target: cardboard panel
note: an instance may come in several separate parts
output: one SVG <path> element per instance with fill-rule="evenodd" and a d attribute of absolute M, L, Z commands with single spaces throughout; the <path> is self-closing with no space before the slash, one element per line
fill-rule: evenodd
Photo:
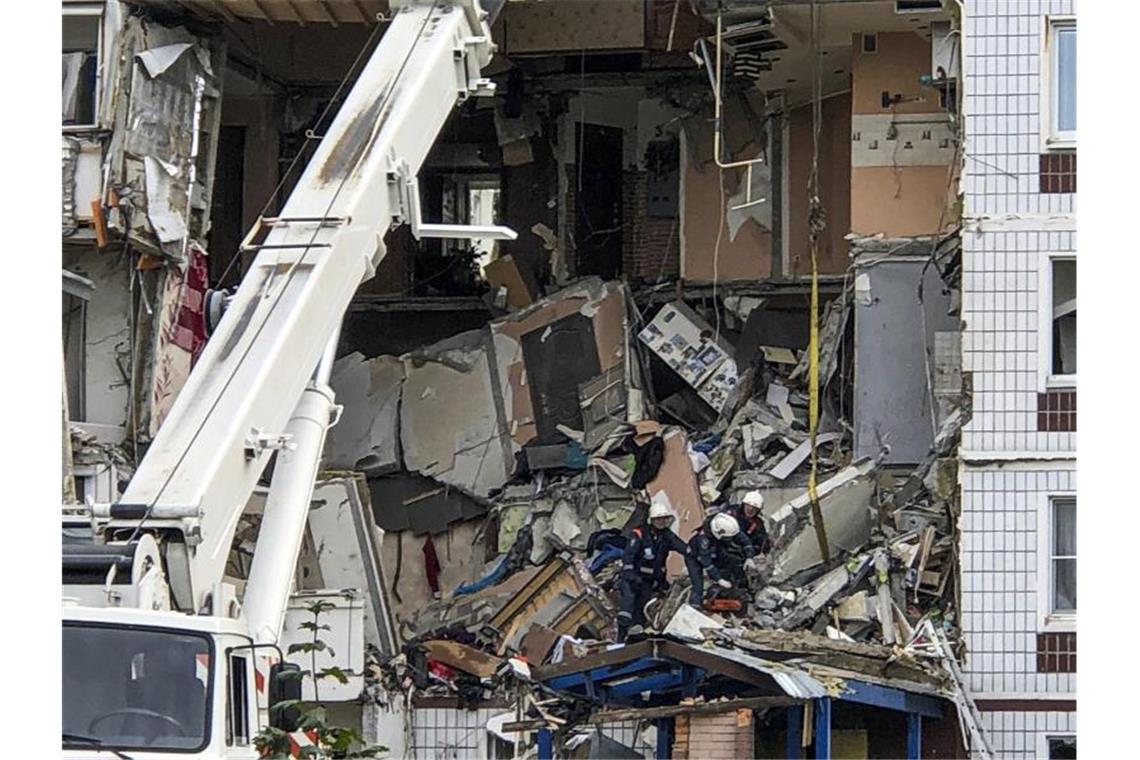
<path fill-rule="evenodd" d="M 697 479 L 687 452 L 687 436 L 681 429 L 674 429 L 665 434 L 665 457 L 656 478 L 647 485 L 647 490 L 651 498 L 660 491 L 666 494 L 677 518 L 672 529 L 686 542 L 704 520 L 704 510 Z M 683 557 L 671 553 L 667 562 L 667 572 L 670 577 L 677 577 L 685 572 Z"/>

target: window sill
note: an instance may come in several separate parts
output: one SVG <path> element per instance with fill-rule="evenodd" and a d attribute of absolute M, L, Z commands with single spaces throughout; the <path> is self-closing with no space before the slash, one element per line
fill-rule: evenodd
<path fill-rule="evenodd" d="M 1077 375 L 1050 375 L 1046 377 L 1045 386 L 1046 390 L 1055 390 L 1068 389 L 1075 390 L 1077 386 Z"/>
<path fill-rule="evenodd" d="M 1062 613 L 1047 616 L 1038 626 L 1038 632 L 1043 633 L 1061 633 L 1076 632 L 1077 628 L 1076 613 L 1067 614 Z"/>
<path fill-rule="evenodd" d="M 1049 153 L 1058 152 L 1064 152 L 1075 151 L 1077 148 L 1077 142 L 1075 138 L 1058 138 L 1048 138 L 1044 141 L 1043 148 L 1043 152 Z"/>

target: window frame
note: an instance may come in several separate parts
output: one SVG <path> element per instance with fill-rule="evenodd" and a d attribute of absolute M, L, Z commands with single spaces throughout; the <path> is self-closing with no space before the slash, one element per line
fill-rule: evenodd
<path fill-rule="evenodd" d="M 1076 30 L 1076 15 L 1054 15 L 1043 17 L 1043 25 L 1040 76 L 1041 87 L 1040 98 L 1040 123 L 1042 152 L 1069 151 L 1077 148 L 1077 130 L 1061 131 L 1057 128 L 1058 111 L 1057 104 L 1057 93 L 1059 59 L 1056 48 L 1057 29 Z"/>
<path fill-rule="evenodd" d="M 1076 491 L 1058 491 L 1041 494 L 1038 508 L 1037 531 L 1037 619 L 1038 633 L 1076 632 L 1077 611 L 1053 611 L 1054 577 L 1053 573 L 1054 521 L 1054 505 L 1057 501 L 1072 499 L 1076 510 L 1077 495 Z"/>
<path fill-rule="evenodd" d="M 1076 251 L 1046 251 L 1040 257 L 1038 275 L 1038 352 L 1039 390 L 1060 389 L 1076 389 L 1078 373 L 1058 375 L 1053 373 L 1053 263 L 1059 260 L 1077 260 Z"/>
<path fill-rule="evenodd" d="M 64 2 L 62 10 L 63 17 L 97 17 L 97 37 L 95 53 L 95 79 L 92 110 L 93 118 L 91 123 L 82 124 L 60 125 L 64 134 L 89 132 L 100 128 L 100 117 L 101 97 L 103 87 L 105 38 L 104 31 L 106 11 L 104 2 Z"/>
<path fill-rule="evenodd" d="M 1052 739 L 1071 739 L 1076 740 L 1078 735 L 1074 732 L 1045 732 L 1037 734 L 1038 744 L 1036 756 L 1040 758 L 1049 758 L 1049 741 Z"/>
<path fill-rule="evenodd" d="M 251 675 L 254 665 L 251 656 L 236 654 L 231 650 L 226 651 L 226 706 L 225 723 L 226 745 L 233 747 L 252 747 L 256 727 L 251 720 L 251 694 L 256 694 L 255 684 L 251 684 Z M 241 674 L 235 674 L 235 662 L 241 662 Z M 241 675 L 240 679 L 234 675 Z"/>

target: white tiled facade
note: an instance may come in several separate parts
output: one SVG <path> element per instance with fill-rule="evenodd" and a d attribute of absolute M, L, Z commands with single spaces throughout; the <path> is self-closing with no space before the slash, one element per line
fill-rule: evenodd
<path fill-rule="evenodd" d="M 1037 633 L 1058 630 L 1056 621 L 1049 622 L 1049 498 L 1076 493 L 1076 432 L 1038 432 L 1038 395 L 1050 387 L 1048 356 L 1052 340 L 1052 305 L 1047 286 L 1053 256 L 1076 258 L 1075 193 L 1041 193 L 1039 159 L 1048 149 L 1043 134 L 1048 124 L 1048 78 L 1051 64 L 1044 35 L 1051 19 L 1075 16 L 1075 0 L 966 0 L 963 35 L 965 134 L 963 264 L 963 368 L 972 382 L 973 416 L 963 431 L 961 450 L 962 623 L 967 649 L 965 668 L 975 699 L 991 705 L 1004 701 L 1075 700 L 1076 674 L 1037 672 Z M 997 757 L 1046 758 L 1046 737 L 1076 734 L 1076 712 L 1050 710 L 1042 703 L 1034 711 L 984 710 L 981 718 Z"/>

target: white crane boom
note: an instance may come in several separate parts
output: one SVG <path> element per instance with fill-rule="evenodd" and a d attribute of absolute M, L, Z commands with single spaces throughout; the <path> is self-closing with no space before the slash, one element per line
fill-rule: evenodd
<path fill-rule="evenodd" d="M 295 445 L 284 435 L 287 422 L 360 283 L 371 275 L 384 253 L 383 236 L 395 222 L 410 222 L 417 235 L 457 237 L 514 237 L 502 228 L 435 227 L 420 223 L 415 175 L 456 101 L 491 88 L 479 73 L 494 51 L 486 18 L 474 0 L 443 2 L 407 1 L 399 3 L 389 26 L 276 220 L 263 220 L 268 231 L 249 270 L 120 502 L 110 508 L 110 532 L 132 532 L 145 515 L 144 530 L 165 535 L 165 560 L 176 607 L 194 612 L 205 608 L 214 584 L 220 581 L 237 522 L 272 452 Z"/>

